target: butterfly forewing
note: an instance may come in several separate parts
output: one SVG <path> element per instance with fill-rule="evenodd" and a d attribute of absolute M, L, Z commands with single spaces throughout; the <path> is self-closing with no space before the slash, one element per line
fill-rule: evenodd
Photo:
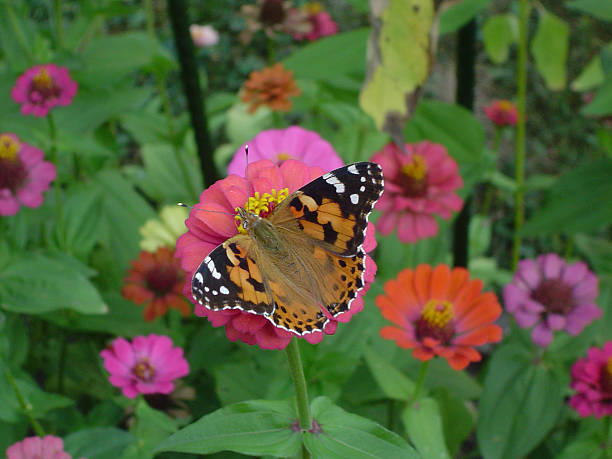
<path fill-rule="evenodd" d="M 288 197 L 270 217 L 272 222 L 282 227 L 287 225 L 292 232 L 296 230 L 290 227 L 294 218 L 303 234 L 323 242 L 331 251 L 344 256 L 356 255 L 364 241 L 368 218 L 375 204 L 382 194 L 384 186 L 382 170 L 378 163 L 362 162 L 346 166 L 327 173 L 304 186 Z M 289 212 L 281 212 L 286 205 Z"/>

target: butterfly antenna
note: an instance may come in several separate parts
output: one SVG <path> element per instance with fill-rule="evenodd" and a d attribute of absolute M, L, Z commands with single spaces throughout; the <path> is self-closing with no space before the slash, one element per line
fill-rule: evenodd
<path fill-rule="evenodd" d="M 178 202 L 177 204 L 178 206 L 190 209 L 192 209 L 192 206 L 187 205 L 181 202 Z"/>
<path fill-rule="evenodd" d="M 223 214 L 233 216 L 236 214 L 229 212 L 219 211 L 211 210 L 201 209 L 198 211 L 202 212 L 206 212 Z M 180 202 L 176 204 L 178 205 L 178 206 L 190 209 L 194 208 L 181 202 Z"/>
<path fill-rule="evenodd" d="M 245 145 L 246 166 L 246 170 L 247 190 L 247 197 L 251 195 L 250 194 L 251 189 L 250 185 L 249 168 L 248 145 Z"/>

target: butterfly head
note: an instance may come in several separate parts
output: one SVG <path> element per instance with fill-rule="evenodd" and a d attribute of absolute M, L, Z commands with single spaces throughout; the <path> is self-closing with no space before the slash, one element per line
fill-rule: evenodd
<path fill-rule="evenodd" d="M 238 214 L 235 218 L 236 218 L 238 224 L 238 228 L 240 232 L 245 232 L 247 233 L 252 230 L 260 223 L 262 219 L 259 215 L 244 208 L 238 207 L 236 210 Z"/>

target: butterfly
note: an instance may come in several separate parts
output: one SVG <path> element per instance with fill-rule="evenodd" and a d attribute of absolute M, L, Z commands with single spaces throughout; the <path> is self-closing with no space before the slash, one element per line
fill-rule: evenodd
<path fill-rule="evenodd" d="M 192 278 L 191 291 L 196 302 L 214 311 L 235 309 L 263 316 L 276 326 L 300 336 L 324 329 L 329 320 L 348 310 L 359 291 L 364 288 L 365 252 L 363 248 L 369 215 L 384 189 L 382 169 L 377 163 L 361 162 L 342 167 L 322 175 L 286 197 L 264 218 L 244 208 L 237 208 L 243 230 L 216 247 L 201 263 Z"/>

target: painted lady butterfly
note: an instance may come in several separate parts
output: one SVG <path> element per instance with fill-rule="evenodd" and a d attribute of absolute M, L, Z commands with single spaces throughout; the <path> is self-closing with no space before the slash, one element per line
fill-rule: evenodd
<path fill-rule="evenodd" d="M 276 326 L 299 335 L 323 330 L 329 319 L 347 311 L 360 290 L 364 289 L 365 253 L 363 248 L 369 215 L 383 191 L 384 184 L 381 166 L 375 163 L 361 162 L 342 167 L 319 177 L 285 198 L 264 219 L 258 214 L 243 208 L 237 208 L 240 232 L 217 247 L 203 260 L 192 278 L 192 295 L 198 303 L 212 310 L 236 309 L 264 316 Z"/>

